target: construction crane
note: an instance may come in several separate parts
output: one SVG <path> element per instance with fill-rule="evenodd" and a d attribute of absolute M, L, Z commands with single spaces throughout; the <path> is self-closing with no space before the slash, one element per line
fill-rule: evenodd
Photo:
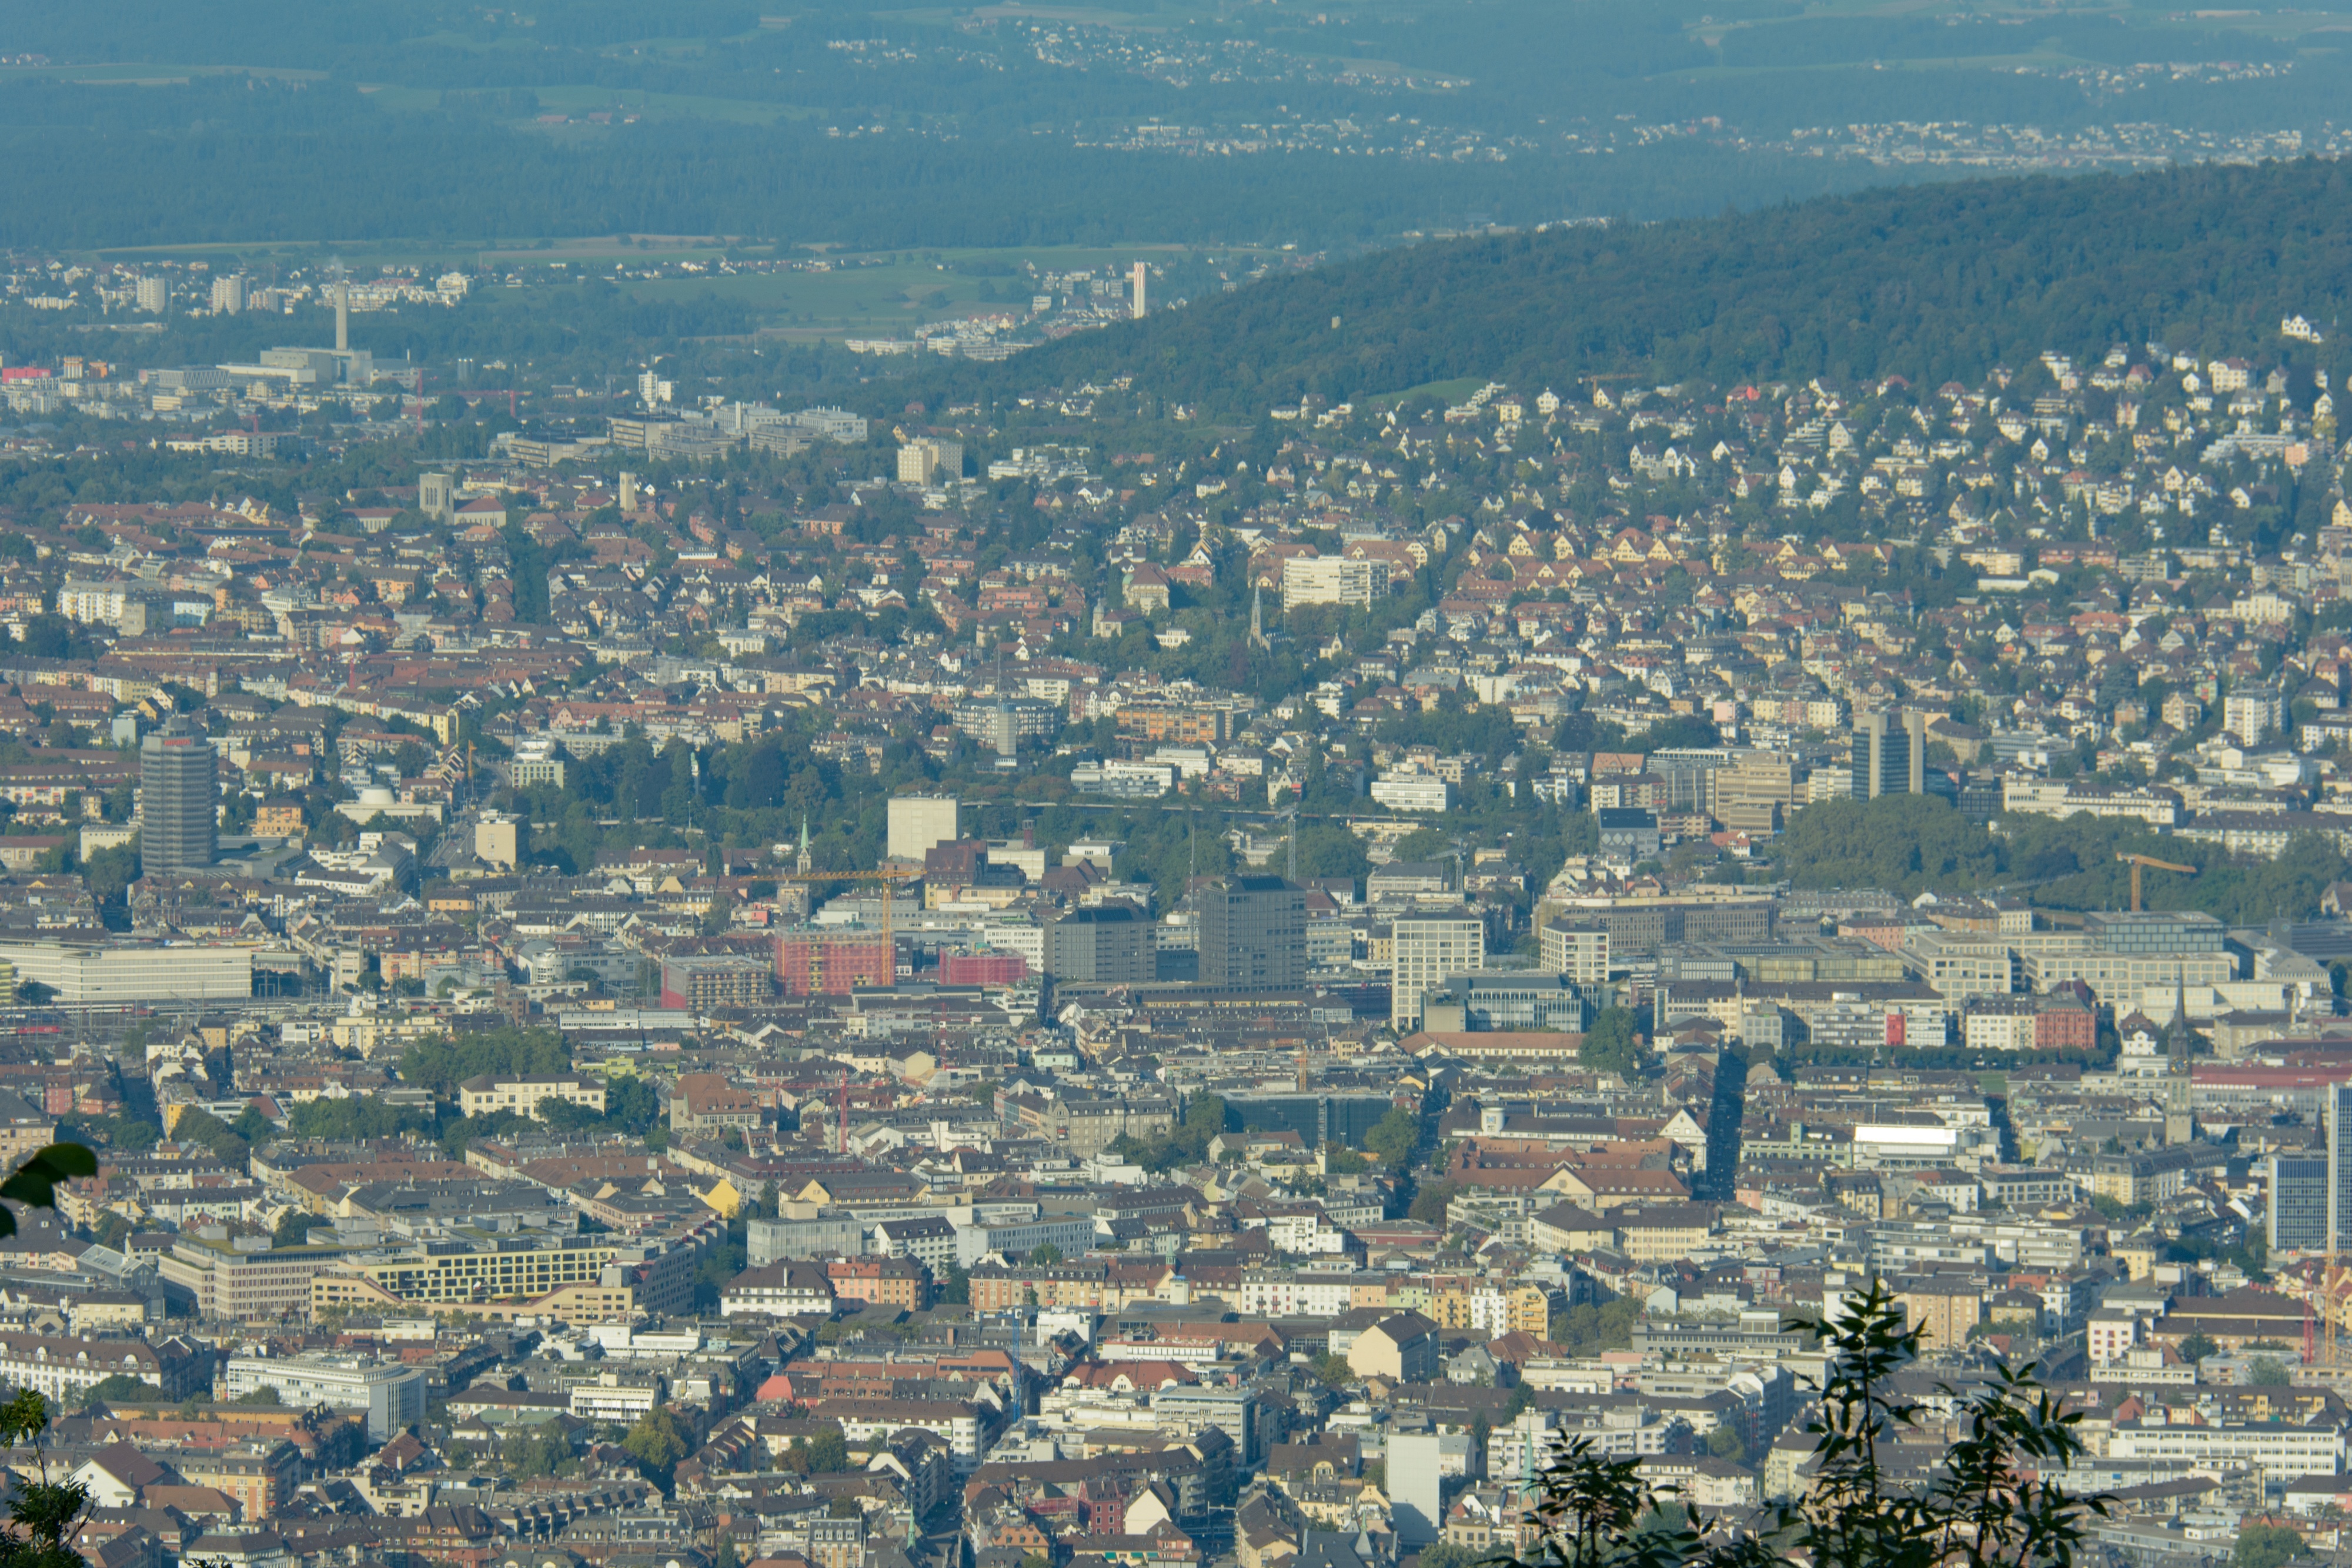
<path fill-rule="evenodd" d="M 2341 1350 L 2340 1343 L 2347 1298 L 2352 1298 L 2352 1267 L 2346 1267 L 2335 1245 L 2331 1226 L 2330 1245 L 2326 1251 L 2316 1289 L 2316 1309 L 2321 1337 L 2318 1364 L 2332 1372 L 2338 1367 Z M 2312 1333 L 2307 1324 L 2305 1333 L 2305 1350 L 2311 1349 Z"/>
<path fill-rule="evenodd" d="M 919 868 L 887 867 L 865 871 L 832 872 L 799 871 L 775 873 L 777 883 L 814 883 L 838 882 L 879 881 L 887 883 L 919 879 L 923 873 Z M 887 886 L 881 903 L 881 934 L 886 939 L 891 937 L 893 900 Z"/>
<path fill-rule="evenodd" d="M 2130 911 L 2138 914 L 2142 909 L 2142 869 L 2147 868 L 2160 869 L 2193 876 L 2199 873 L 2200 867 L 2168 862 L 2148 856 L 2133 853 L 2118 852 L 2117 861 L 2130 864 Z"/>

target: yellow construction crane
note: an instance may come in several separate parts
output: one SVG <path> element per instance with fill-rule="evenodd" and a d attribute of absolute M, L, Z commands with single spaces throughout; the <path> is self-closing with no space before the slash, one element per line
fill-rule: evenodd
<path fill-rule="evenodd" d="M 2332 1371 L 2338 1366 L 2341 1349 L 2340 1341 L 2346 1296 L 2352 1287 L 2352 1270 L 2341 1266 L 2331 1228 L 2330 1245 L 2326 1253 L 2318 1290 L 2322 1340 L 2320 1364 Z"/>
<path fill-rule="evenodd" d="M 2138 914 L 2142 909 L 2142 871 L 2144 867 L 2160 869 L 2193 876 L 2199 873 L 2200 867 L 2166 862 L 2141 854 L 2118 852 L 2117 861 L 2130 863 L 2130 911 Z"/>
<path fill-rule="evenodd" d="M 836 882 L 879 881 L 887 883 L 919 879 L 922 873 L 919 869 L 898 867 L 863 871 L 832 872 L 800 871 L 776 873 L 774 880 L 780 883 L 813 883 Z M 892 936 L 893 899 L 887 886 L 881 904 L 881 934 L 887 940 Z"/>

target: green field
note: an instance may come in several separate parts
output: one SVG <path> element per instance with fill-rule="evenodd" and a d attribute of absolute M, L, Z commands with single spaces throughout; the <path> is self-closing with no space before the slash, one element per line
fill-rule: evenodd
<path fill-rule="evenodd" d="M 940 320 L 1002 310 L 1024 315 L 1036 284 L 1025 268 L 1033 261 L 1041 273 L 1112 269 L 1167 247 L 1130 246 L 1113 249 L 1037 247 L 1000 250 L 948 250 L 895 253 L 880 258 L 843 254 L 834 270 L 626 280 L 622 287 L 641 299 L 689 298 L 709 294 L 745 301 L 764 314 L 766 328 L 793 336 L 834 336 L 847 333 L 889 333 Z M 1010 275 L 981 277 L 954 270 L 956 264 L 1011 267 Z M 995 298 L 983 298 L 983 285 L 992 287 Z M 1221 246 L 1221 254 L 1244 255 Z"/>
<path fill-rule="evenodd" d="M 1486 384 L 1486 378 L 1472 377 L 1428 383 L 1375 396 L 1363 401 L 1367 407 L 1375 410 L 1392 408 L 1418 396 L 1426 395 L 1450 405 L 1465 400 Z"/>

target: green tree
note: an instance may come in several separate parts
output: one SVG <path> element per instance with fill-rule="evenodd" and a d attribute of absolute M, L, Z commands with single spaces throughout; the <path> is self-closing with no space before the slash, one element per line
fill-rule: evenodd
<path fill-rule="evenodd" d="M 1633 1014 L 1626 1009 L 1612 1007 L 1601 1010 L 1584 1035 L 1579 1048 L 1580 1063 L 1597 1071 L 1611 1072 L 1629 1081 L 1638 1076 L 1642 1061 L 1642 1051 Z"/>
<path fill-rule="evenodd" d="M 521 1479 L 551 1477 L 571 1455 L 567 1443 L 551 1429 L 552 1423 L 541 1423 L 505 1437 L 500 1449 L 509 1472 Z"/>
<path fill-rule="evenodd" d="M 1379 1158 L 1393 1171 L 1402 1171 L 1409 1163 L 1420 1141 L 1421 1130 L 1418 1119 L 1402 1106 L 1392 1106 L 1365 1137 L 1365 1148 Z"/>
<path fill-rule="evenodd" d="M 671 1469 L 688 1451 L 688 1434 L 677 1416 L 667 1408 L 656 1406 L 632 1426 L 622 1440 L 622 1448 L 635 1458 L 646 1475 L 666 1480 Z"/>
<path fill-rule="evenodd" d="M 549 1075 L 571 1071 L 570 1056 L 558 1031 L 552 1030 L 502 1029 L 466 1034 L 460 1040 L 439 1035 L 430 1036 L 409 1047 L 400 1061 L 401 1078 L 407 1083 L 428 1086 L 445 1099 L 453 1096 L 456 1083 L 478 1075 Z"/>
<path fill-rule="evenodd" d="M 850 1469 L 851 1459 L 845 1437 L 837 1429 L 820 1431 L 808 1443 L 809 1469 L 816 1473 L 835 1473 Z"/>
<path fill-rule="evenodd" d="M 2278 1358 L 2268 1355 L 2256 1357 L 2249 1368 L 2247 1380 L 2250 1385 L 2261 1386 L 2284 1386 L 2292 1383 L 2286 1365 Z"/>
<path fill-rule="evenodd" d="M 1455 1183 L 1437 1181 L 1422 1185 L 1409 1206 L 1408 1217 L 1414 1221 L 1443 1227 L 1445 1223 L 1448 1206 L 1456 1190 Z"/>
<path fill-rule="evenodd" d="M 2253 1523 L 2242 1527 L 2231 1553 L 2232 1568 L 2277 1568 L 2305 1554 L 2307 1544 L 2297 1531 L 2284 1527 Z"/>
<path fill-rule="evenodd" d="M 21 1476 L 8 1501 L 8 1514 L 14 1529 L 0 1535 L 0 1568 L 72 1568 L 81 1560 L 69 1540 L 93 1502 L 88 1488 L 68 1475 L 53 1475 L 39 1439 L 50 1424 L 51 1407 L 38 1391 L 23 1388 L 0 1406 L 0 1441 L 12 1449 L 30 1445 L 36 1458 L 35 1465 L 14 1464 Z"/>
<path fill-rule="evenodd" d="M 142 1382 L 132 1375 L 116 1374 L 90 1386 L 83 1395 L 81 1407 L 87 1410 L 118 1402 L 151 1400 L 159 1406 L 167 1401 L 161 1385 Z"/>
<path fill-rule="evenodd" d="M 191 1107 L 181 1112 L 170 1134 L 176 1142 L 194 1144 L 206 1149 L 233 1169 L 245 1170 L 250 1160 L 250 1145 L 228 1125 L 202 1109 Z"/>
<path fill-rule="evenodd" d="M 2218 1352 L 2219 1346 L 2210 1337 L 2200 1332 L 2196 1332 L 2183 1338 L 2179 1346 L 2179 1354 L 2184 1360 L 2193 1364 L 2201 1362 Z"/>
<path fill-rule="evenodd" d="M 2084 1451 L 2077 1414 L 2061 1414 L 2057 1400 L 2032 1376 L 2000 1364 L 1957 1412 L 1958 1434 L 1931 1479 L 1908 1484 L 1892 1475 L 1883 1455 L 1903 1430 L 1919 1428 L 1927 1411 L 1906 1398 L 1901 1381 L 1918 1357 L 1919 1331 L 1906 1326 L 1904 1306 L 1883 1281 L 1874 1281 L 1843 1313 L 1790 1326 L 1822 1338 L 1829 1354 L 1818 1415 L 1803 1430 L 1816 1441 L 1814 1483 L 1805 1496 L 1768 1514 L 1753 1535 L 1711 1543 L 1666 1506 L 1675 1500 L 1641 1478 L 1639 1458 L 1611 1458 L 1581 1437 L 1538 1479 L 1541 1547 L 1514 1568 L 1766 1568 L 1797 1555 L 1825 1568 L 2064 1568 L 2086 1537 L 2085 1518 L 2106 1511 L 2103 1498 L 2076 1496 L 2053 1477 Z M 2021 1484 L 2017 1477 L 2030 1468 L 2043 1478 Z"/>
<path fill-rule="evenodd" d="M 1063 1260 L 1063 1254 L 1060 1249 L 1053 1243 L 1048 1242 L 1040 1245 L 1030 1253 L 1028 1260 L 1034 1265 L 1049 1265 L 1057 1263 Z"/>
<path fill-rule="evenodd" d="M 1710 1455 L 1738 1464 L 1745 1461 L 1745 1447 L 1737 1431 L 1727 1425 L 1719 1425 L 1707 1435 L 1706 1448 Z"/>
<path fill-rule="evenodd" d="M 283 1403 L 278 1389 L 268 1385 L 252 1390 L 231 1402 L 240 1406 L 278 1406 Z"/>
<path fill-rule="evenodd" d="M 1640 1320 L 1640 1307 L 1631 1297 L 1620 1297 L 1601 1305 L 1581 1304 L 1552 1315 L 1548 1336 L 1577 1356 L 1591 1356 L 1604 1350 L 1630 1348 L 1632 1327 Z"/>
<path fill-rule="evenodd" d="M 1480 1554 L 1466 1547 L 1454 1542 L 1441 1540 L 1423 1546 L 1418 1556 L 1419 1568 L 1472 1568 L 1482 1560 Z"/>

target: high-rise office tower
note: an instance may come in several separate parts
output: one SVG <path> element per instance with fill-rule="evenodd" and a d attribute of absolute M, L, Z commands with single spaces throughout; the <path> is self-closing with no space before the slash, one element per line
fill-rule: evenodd
<path fill-rule="evenodd" d="M 2270 1251 L 2323 1252 L 2326 1248 L 2331 1160 L 2326 1156 L 2306 1153 L 2275 1153 L 2269 1159 L 2266 1239 Z"/>
<path fill-rule="evenodd" d="M 1852 794 L 1857 800 L 1871 800 L 1887 794 L 1925 793 L 1926 716 L 1908 709 L 1895 713 L 1881 710 L 1857 715 L 1853 733 Z"/>
<path fill-rule="evenodd" d="M 2329 1087 L 2326 1122 L 2327 1183 L 2326 1213 L 2326 1244 L 2341 1249 L 2352 1237 L 2352 1083 L 2338 1083 Z"/>
<path fill-rule="evenodd" d="M 1422 1027 L 1427 994 L 1442 986 L 1448 977 L 1483 970 L 1485 925 L 1481 918 L 1466 910 L 1433 917 L 1401 918 L 1392 923 L 1392 1027 L 1401 1034 Z"/>
<path fill-rule="evenodd" d="M 186 717 L 174 717 L 142 742 L 140 812 L 142 869 L 149 873 L 168 873 L 211 865 L 216 857 L 217 815 L 216 751 L 209 738 Z"/>
<path fill-rule="evenodd" d="M 1255 989 L 1293 988 L 1304 985 L 1306 973 L 1305 891 L 1280 877 L 1233 875 L 1200 885 L 1194 895 L 1198 917 L 1199 974 L 1200 983 Z"/>

